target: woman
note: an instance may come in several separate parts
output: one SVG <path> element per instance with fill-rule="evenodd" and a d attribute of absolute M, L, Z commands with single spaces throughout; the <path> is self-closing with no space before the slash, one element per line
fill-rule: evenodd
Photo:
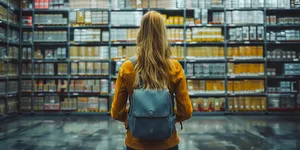
<path fill-rule="evenodd" d="M 186 80 L 182 66 L 178 61 L 171 59 L 171 52 L 168 43 L 166 28 L 164 21 L 161 15 L 154 11 L 150 11 L 143 16 L 140 29 L 137 36 L 137 49 L 136 62 L 135 66 L 128 60 L 123 63 L 119 70 L 118 77 L 116 83 L 116 88 L 111 110 L 111 116 L 115 119 L 125 123 L 126 130 L 127 128 L 127 112 L 126 105 L 128 96 L 132 95 L 134 88 L 138 86 L 141 76 L 143 83 L 143 88 L 150 89 L 161 89 L 168 88 L 171 93 L 175 93 L 177 109 L 175 109 L 176 115 L 176 122 L 181 122 L 191 117 L 193 112 L 186 85 Z M 125 141 L 128 150 L 134 149 L 137 150 L 144 150 L 148 149 L 153 150 L 163 150 L 167 149 L 174 150 L 178 148 L 179 139 L 176 130 L 169 139 L 152 141 L 133 138 L 131 133 L 128 128 Z"/>

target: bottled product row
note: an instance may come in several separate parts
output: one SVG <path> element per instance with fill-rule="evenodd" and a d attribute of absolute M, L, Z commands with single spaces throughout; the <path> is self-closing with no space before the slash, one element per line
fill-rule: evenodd
<path fill-rule="evenodd" d="M 3 27 L 0 27 L 0 41 L 3 41 L 13 43 L 19 43 L 20 41 L 19 35 L 19 31 L 14 29 L 7 29 Z"/>
<path fill-rule="evenodd" d="M 56 9 L 79 8 L 108 8 L 112 7 L 113 9 L 122 8 L 149 8 L 147 7 L 154 8 L 199 8 L 203 9 L 216 8 L 230 8 L 228 9 L 237 8 L 260 8 L 265 6 L 269 8 L 288 8 L 299 7 L 300 5 L 299 1 L 295 0 L 282 0 L 278 1 L 276 0 L 272 0 L 264 2 L 264 0 L 187 0 L 189 1 L 181 0 L 150 0 L 152 1 L 146 0 L 114 0 L 110 1 L 106 0 L 90 0 L 86 1 L 76 0 L 35 0 L 34 2 L 31 0 L 24 0 L 21 5 L 23 9 L 33 9 L 31 8 L 40 9 Z"/>
<path fill-rule="evenodd" d="M 67 111 L 88 112 L 108 112 L 108 98 L 90 97 L 80 97 L 62 98 L 58 96 L 47 96 L 43 97 L 22 97 L 21 100 L 21 110 L 24 111 L 29 111 L 33 110 L 38 112 L 39 111 L 45 111 L 54 110 L 59 111 L 59 110 L 63 111 Z M 33 103 L 33 107 L 31 107 L 32 105 Z"/>
<path fill-rule="evenodd" d="M 7 81 L 5 84 L 5 81 L 0 81 L 0 86 L 1 84 L 0 89 L 0 94 L 1 96 L 7 94 L 5 93 L 14 94 L 18 92 L 18 81 Z"/>
<path fill-rule="evenodd" d="M 41 93 L 54 92 L 53 94 L 59 94 L 55 92 L 67 93 L 69 88 L 69 92 L 73 93 L 87 93 L 87 94 L 91 93 L 91 94 L 95 93 L 95 95 L 104 94 L 108 94 L 109 86 L 108 88 L 109 83 L 107 79 L 95 80 L 81 80 L 75 79 L 77 80 L 72 79 L 69 83 L 68 80 L 33 80 L 35 81 L 29 80 L 22 80 L 21 83 L 21 92 L 30 93 L 30 92 Z"/>
<path fill-rule="evenodd" d="M 11 98 L 7 98 L 7 103 L 7 107 L 5 107 L 5 102 L 6 100 L 4 98 L 0 98 L 0 116 L 2 116 L 6 114 L 7 111 L 8 115 L 10 113 L 20 112 L 18 110 L 18 99 L 15 97 L 9 97 Z"/>
<path fill-rule="evenodd" d="M 3 77 L 7 76 L 10 77 L 17 77 L 19 74 L 19 69 L 18 64 L 6 63 L 0 61 L 0 78 Z"/>

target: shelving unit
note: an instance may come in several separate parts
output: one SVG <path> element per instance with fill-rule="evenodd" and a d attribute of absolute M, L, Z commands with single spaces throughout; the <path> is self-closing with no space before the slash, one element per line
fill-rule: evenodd
<path fill-rule="evenodd" d="M 118 25 L 112 24 L 111 16 L 113 12 L 134 12 L 141 11 L 143 14 L 150 10 L 155 10 L 168 15 L 182 16 L 184 19 L 184 23 L 180 25 L 167 25 L 167 29 L 183 29 L 183 41 L 174 41 L 170 42 L 170 46 L 179 46 L 183 47 L 183 56 L 179 60 L 187 74 L 188 70 L 187 63 L 199 63 L 204 64 L 225 63 L 225 75 L 221 76 L 187 76 L 187 80 L 220 80 L 224 81 L 224 93 L 190 93 L 190 98 L 208 98 L 221 97 L 225 99 L 223 108 L 217 112 L 195 112 L 194 115 L 199 115 L 248 114 L 259 115 L 270 114 L 267 106 L 265 110 L 257 112 L 250 108 L 248 112 L 242 111 L 231 111 L 229 108 L 228 99 L 232 97 L 266 97 L 266 107 L 268 103 L 267 90 L 268 84 L 274 80 L 298 79 L 297 76 L 268 76 L 266 70 L 270 65 L 270 63 L 300 63 L 299 58 L 291 60 L 271 60 L 267 58 L 267 52 L 270 47 L 279 45 L 298 45 L 300 42 L 296 41 L 269 41 L 265 38 L 263 40 L 230 41 L 229 38 L 229 29 L 239 27 L 258 26 L 263 27 L 264 31 L 263 36 L 266 37 L 266 31 L 284 28 L 300 28 L 300 25 L 271 25 L 266 23 L 265 19 L 268 13 L 276 14 L 283 11 L 288 12 L 299 12 L 300 8 L 269 8 L 265 7 L 253 8 L 230 8 L 224 7 L 220 8 L 216 7 L 207 8 L 208 22 L 211 18 L 213 12 L 223 12 L 225 14 L 231 11 L 262 11 L 263 15 L 263 23 L 239 24 L 228 23 L 225 16 L 223 23 L 217 24 L 205 24 L 207 23 L 191 24 L 186 23 L 188 18 L 195 18 L 195 11 L 199 11 L 203 9 L 188 7 L 187 1 L 184 1 L 184 8 L 151 8 L 149 0 L 146 8 L 126 8 L 127 2 L 124 3 L 124 8 L 113 8 L 113 0 L 109 0 L 110 7 L 104 8 L 65 8 L 60 10 L 40 9 L 33 8 L 31 9 L 19 9 L 13 8 L 13 10 L 20 13 L 20 16 L 32 16 L 32 26 L 20 26 L 20 37 L 23 37 L 23 31 L 32 31 L 32 33 L 39 31 L 52 31 L 63 30 L 67 32 L 67 41 L 61 42 L 54 42 L 50 41 L 44 42 L 35 42 L 36 36 L 33 34 L 31 42 L 13 43 L 9 42 L 6 44 L 16 45 L 20 46 L 20 50 L 26 47 L 32 49 L 31 58 L 34 58 L 34 52 L 37 47 L 66 47 L 66 59 L 62 60 L 39 60 L 35 59 L 29 60 L 22 60 L 21 51 L 18 63 L 19 63 L 20 72 L 19 85 L 21 86 L 22 81 L 27 80 L 31 81 L 31 87 L 30 92 L 20 92 L 19 97 L 21 101 L 21 108 L 24 97 L 30 98 L 30 105 L 27 110 L 22 110 L 22 114 L 51 115 L 108 115 L 108 112 L 86 112 L 78 110 L 79 104 L 78 98 L 76 101 L 76 109 L 67 111 L 60 108 L 64 99 L 70 99 L 74 97 L 91 97 L 109 98 L 106 106 L 107 111 L 110 110 L 110 106 L 113 99 L 113 92 L 111 82 L 116 81 L 116 64 L 125 60 L 114 60 L 112 57 L 112 47 L 121 47 L 135 46 L 137 43 L 130 41 L 119 41 L 117 42 L 112 40 L 112 29 L 137 29 L 140 25 Z M 36 92 L 34 86 L 34 81 L 37 80 L 41 81 L 54 80 L 57 87 L 59 81 L 63 80 L 69 83 L 74 80 L 100 80 L 107 79 L 108 83 L 108 93 L 104 94 L 100 94 L 95 92 L 72 92 L 70 84 L 66 84 L 65 91 L 61 93 L 53 94 L 46 92 Z M 104 46 L 108 47 L 108 59 L 102 60 L 74 60 L 70 58 L 71 54 L 70 49 L 74 46 Z M 78 12 L 87 11 L 104 11 L 108 13 L 108 23 L 95 25 L 86 24 L 76 25 L 71 25 L 70 20 L 70 14 L 74 11 Z M 213 42 L 188 41 L 186 31 L 190 28 L 201 28 L 199 27 L 214 28 L 220 28 L 225 41 Z M 228 82 L 233 80 L 264 80 L 264 92 L 260 93 L 228 93 Z M 89 75 L 71 75 L 72 70 L 71 68 L 73 63 L 82 63 L 108 63 L 108 76 L 98 75 L 93 76 Z M 188 54 L 187 49 L 191 47 L 202 47 L 205 46 L 217 46 L 222 47 L 224 54 L 224 59 L 215 59 L 211 58 L 205 59 L 187 59 Z M 237 64 L 248 63 L 259 63 L 264 64 L 264 75 L 259 76 L 233 75 L 227 75 L 229 72 L 227 68 L 229 63 Z M 101 31 L 108 31 L 108 42 L 96 41 L 98 42 L 73 42 L 74 32 L 78 29 L 101 29 Z M 229 47 L 236 47 L 239 46 L 263 46 L 263 58 L 252 58 L 244 59 L 230 58 L 227 56 Z M 44 75 L 35 75 L 34 66 L 41 63 L 51 63 L 57 65 L 58 63 L 67 64 L 68 68 L 67 75 L 59 75 L 55 74 L 50 76 Z M 34 14 L 64 14 L 67 18 L 67 25 L 34 25 L 36 19 Z M 59 94 L 59 109 L 49 111 L 41 110 L 35 110 L 34 97 L 54 96 Z M 22 64 L 29 64 L 32 68 L 30 75 L 22 75 Z M 18 26 L 6 24 L 16 29 Z M 296 112 L 297 102 L 293 114 L 297 114 Z M 3 78 L 8 81 L 11 78 Z M 275 111 L 286 111 L 278 109 Z M 300 88 L 298 84 L 298 93 Z"/>
<path fill-rule="evenodd" d="M 13 22 L 19 20 L 19 9 L 11 4 L 10 1 L 4 1 L 0 1 L 0 6 L 2 11 L 6 11 L 5 13 L 1 13 L 0 25 L 1 31 L 5 36 L 4 38 L 1 38 L 0 43 L 1 50 L 0 51 L 0 86 L 1 84 L 0 91 L 0 120 L 3 120 L 9 117 L 14 116 L 19 112 L 18 104 L 19 106 L 18 97 L 18 84 L 19 76 L 18 72 L 19 64 L 19 51 L 20 47 L 19 38 L 19 33 L 16 33 L 14 39 L 10 33 L 13 31 L 15 32 L 19 32 L 20 28 L 18 22 Z M 12 14 L 16 15 L 16 20 L 10 20 L 13 18 L 9 18 Z"/>

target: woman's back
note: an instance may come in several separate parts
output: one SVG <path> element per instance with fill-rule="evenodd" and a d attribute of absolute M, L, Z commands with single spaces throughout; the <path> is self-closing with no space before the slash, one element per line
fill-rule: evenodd
<path fill-rule="evenodd" d="M 114 97 L 111 110 L 111 116 L 115 119 L 124 122 L 127 129 L 125 144 L 129 147 L 135 149 L 153 149 L 157 150 L 170 148 L 178 145 L 179 139 L 176 130 L 169 139 L 161 140 L 154 140 L 152 141 L 133 138 L 131 133 L 127 125 L 127 117 L 128 111 L 126 107 L 128 96 L 131 96 L 134 90 L 139 84 L 142 79 L 143 83 L 142 89 L 163 89 L 168 88 L 171 94 L 172 95 L 176 94 L 176 105 L 177 109 L 175 109 L 176 118 L 176 122 L 181 122 L 191 117 L 192 113 L 192 108 L 188 93 L 187 91 L 186 82 L 184 71 L 180 63 L 176 60 L 170 59 L 171 54 L 166 35 L 166 29 L 162 17 L 156 12 L 151 11 L 144 15 L 138 35 L 137 40 L 137 53 L 135 67 L 129 60 L 123 63 L 119 70 Z"/>

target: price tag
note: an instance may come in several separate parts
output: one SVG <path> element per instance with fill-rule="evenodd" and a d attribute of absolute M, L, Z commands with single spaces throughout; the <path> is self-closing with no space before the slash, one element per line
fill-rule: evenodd
<path fill-rule="evenodd" d="M 112 10 L 115 10 L 113 11 L 119 10 L 121 9 L 117 8 Z"/>
<path fill-rule="evenodd" d="M 190 44 L 196 44 L 196 42 L 190 42 Z"/>
<path fill-rule="evenodd" d="M 245 41 L 244 44 L 250 44 L 250 42 L 249 41 Z"/>
<path fill-rule="evenodd" d="M 175 42 L 175 44 L 182 44 L 182 42 Z"/>
<path fill-rule="evenodd" d="M 40 93 L 39 92 L 38 96 L 42 96 L 44 94 Z"/>
<path fill-rule="evenodd" d="M 277 41 L 274 43 L 279 44 L 282 42 Z"/>
<path fill-rule="evenodd" d="M 208 24 L 205 26 L 212 26 L 212 24 Z"/>
<path fill-rule="evenodd" d="M 299 61 L 299 59 L 293 59 L 293 61 Z"/>
<path fill-rule="evenodd" d="M 78 96 L 78 93 L 73 93 L 74 96 Z"/>
<path fill-rule="evenodd" d="M 142 8 L 138 8 L 135 10 L 144 10 Z"/>

